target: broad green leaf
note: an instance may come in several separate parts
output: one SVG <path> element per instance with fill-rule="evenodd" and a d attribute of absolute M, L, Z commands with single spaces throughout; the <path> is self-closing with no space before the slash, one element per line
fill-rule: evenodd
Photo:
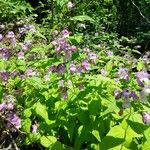
<path fill-rule="evenodd" d="M 92 100 L 88 105 L 88 110 L 90 114 L 91 115 L 95 115 L 96 117 L 96 115 L 100 114 L 101 108 L 101 104 L 100 100 Z"/>
<path fill-rule="evenodd" d="M 45 120 L 46 123 L 49 123 L 50 121 L 48 117 L 48 114 L 46 106 L 43 105 L 39 102 L 38 102 L 34 105 L 33 109 L 34 108 L 36 114 Z"/>
<path fill-rule="evenodd" d="M 127 121 L 130 126 L 132 129 L 133 130 L 138 134 L 142 134 L 148 127 L 149 126 L 145 126 L 143 123 L 143 120 L 141 115 L 137 113 L 133 113 L 128 121 Z"/>
<path fill-rule="evenodd" d="M 117 149 L 118 145 L 120 147 L 124 142 L 125 141 L 124 136 L 124 132 L 125 132 L 120 125 L 115 125 L 117 126 L 112 127 L 108 133 L 102 140 L 100 144 L 100 149 L 103 150 L 117 150 L 118 148 Z"/>
<path fill-rule="evenodd" d="M 53 144 L 57 142 L 57 139 L 53 136 L 42 136 L 40 139 L 41 146 L 42 144 L 43 146 L 48 148 L 49 147 Z"/>
<path fill-rule="evenodd" d="M 22 128 L 24 132 L 29 133 L 30 133 L 31 121 L 28 117 L 27 119 L 23 120 L 22 124 Z"/>
<path fill-rule="evenodd" d="M 150 141 L 150 127 L 148 125 L 148 130 L 147 128 L 144 132 L 144 136 L 145 134 L 146 139 Z"/>
<path fill-rule="evenodd" d="M 142 146 L 142 150 L 150 150 L 150 140 L 149 140 L 145 142 Z"/>

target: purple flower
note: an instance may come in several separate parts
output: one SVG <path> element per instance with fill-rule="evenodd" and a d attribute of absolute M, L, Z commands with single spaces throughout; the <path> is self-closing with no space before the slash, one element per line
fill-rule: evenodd
<path fill-rule="evenodd" d="M 7 127 L 11 129 L 10 130 L 15 132 L 16 131 L 15 127 L 16 128 L 19 129 L 21 126 L 21 120 L 17 115 L 15 112 L 8 112 L 10 113 L 6 114 L 6 119 L 10 122 L 7 123 Z M 13 127 L 14 124 L 15 128 Z"/>
<path fill-rule="evenodd" d="M 149 96 L 150 92 L 150 88 L 148 87 L 144 87 L 140 93 L 140 97 L 142 102 L 146 104 L 148 101 L 147 97 Z"/>
<path fill-rule="evenodd" d="M 36 74 L 35 70 L 34 72 L 33 69 L 27 69 L 25 73 L 27 77 L 28 76 L 35 76 Z"/>
<path fill-rule="evenodd" d="M 20 27 L 19 29 L 18 27 L 18 32 L 22 35 L 28 30 L 24 27 Z"/>
<path fill-rule="evenodd" d="M 77 50 L 76 46 L 72 45 L 70 48 L 72 52 L 75 52 Z"/>
<path fill-rule="evenodd" d="M 7 106 L 7 110 L 13 110 L 14 109 L 14 105 L 12 103 L 8 103 Z"/>
<path fill-rule="evenodd" d="M 29 25 L 26 27 L 27 29 L 28 30 L 31 32 L 36 32 L 35 26 L 33 25 Z"/>
<path fill-rule="evenodd" d="M 90 70 L 90 63 L 86 60 L 84 60 L 81 65 L 82 65 L 82 67 L 85 71 Z"/>
<path fill-rule="evenodd" d="M 4 102 L 0 104 L 0 112 L 5 111 L 5 110 L 7 106 L 5 102 Z"/>
<path fill-rule="evenodd" d="M 143 121 L 146 125 L 150 125 L 150 112 L 144 112 L 142 116 L 143 116 Z"/>
<path fill-rule="evenodd" d="M 129 77 L 128 70 L 124 68 L 120 68 L 122 69 L 119 69 L 118 74 L 120 79 L 129 80 Z"/>
<path fill-rule="evenodd" d="M 127 89 L 124 89 L 122 93 L 122 95 L 127 101 L 130 97 L 131 92 Z"/>
<path fill-rule="evenodd" d="M 107 54 L 108 57 L 113 57 L 113 52 L 112 51 L 108 51 Z"/>
<path fill-rule="evenodd" d="M 7 81 L 9 78 L 9 73 L 5 71 L 1 71 L 3 72 L 0 72 L 0 78 L 2 78 L 2 80 Z"/>
<path fill-rule="evenodd" d="M 18 58 L 19 59 L 21 59 L 19 60 L 26 58 L 24 56 L 24 52 L 20 51 L 22 52 L 20 52 L 17 54 Z"/>
<path fill-rule="evenodd" d="M 56 71 L 58 71 L 56 72 L 60 74 L 64 73 L 65 69 L 65 65 L 63 64 L 59 64 L 57 67 Z"/>
<path fill-rule="evenodd" d="M 144 81 L 150 78 L 150 74 L 146 71 L 141 71 L 136 73 L 137 83 L 138 81 L 139 86 L 144 87 Z"/>
<path fill-rule="evenodd" d="M 10 58 L 12 54 L 10 51 L 10 49 L 6 48 L 0 48 L 0 56 L 1 58 L 6 60 Z"/>
<path fill-rule="evenodd" d="M 50 43 L 54 46 L 58 45 L 57 40 L 54 40 Z"/>
<path fill-rule="evenodd" d="M 89 48 L 85 48 L 84 47 L 83 52 L 88 54 L 90 51 L 90 49 Z"/>
<path fill-rule="evenodd" d="M 138 100 L 139 97 L 138 97 L 136 93 L 132 91 L 130 94 L 130 97 L 134 99 L 132 100 Z"/>
<path fill-rule="evenodd" d="M 62 34 L 64 38 L 69 37 L 69 33 L 70 34 L 68 30 L 66 29 L 65 28 L 62 32 Z"/>
<path fill-rule="evenodd" d="M 29 39 L 29 41 L 25 41 L 23 45 L 22 46 L 22 50 L 26 51 L 32 47 L 32 43 Z"/>
<path fill-rule="evenodd" d="M 9 31 L 11 32 L 7 32 L 9 33 L 5 36 L 8 38 L 13 38 L 11 39 L 15 38 L 15 35 L 13 31 Z"/>
<path fill-rule="evenodd" d="M 50 66 L 48 70 L 50 72 L 56 72 L 57 70 L 57 66 L 53 65 L 54 66 Z"/>
<path fill-rule="evenodd" d="M 77 68 L 75 64 L 71 64 L 70 67 L 70 71 L 71 73 L 75 73 L 77 70 Z"/>
<path fill-rule="evenodd" d="M 33 134 L 37 133 L 38 125 L 37 124 L 33 124 L 32 127 L 32 132 Z"/>
<path fill-rule="evenodd" d="M 129 108 L 130 106 L 130 98 L 129 100 L 131 92 L 127 89 L 124 89 L 122 93 L 122 98 L 123 96 L 124 100 L 122 107 L 125 108 Z"/>
<path fill-rule="evenodd" d="M 96 63 L 97 55 L 95 53 L 91 52 L 89 54 L 89 59 L 93 61 L 93 63 Z"/>

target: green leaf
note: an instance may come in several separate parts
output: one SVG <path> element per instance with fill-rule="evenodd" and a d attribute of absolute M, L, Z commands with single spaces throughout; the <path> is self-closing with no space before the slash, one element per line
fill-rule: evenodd
<path fill-rule="evenodd" d="M 150 140 L 149 140 L 145 142 L 142 146 L 142 150 L 150 150 Z"/>
<path fill-rule="evenodd" d="M 53 144 L 57 142 L 57 139 L 53 136 L 42 136 L 40 139 L 41 146 L 42 144 L 43 146 L 48 148 L 49 147 Z"/>
<path fill-rule="evenodd" d="M 57 4 L 57 5 L 61 6 L 61 7 L 69 1 L 70 0 L 56 0 Z"/>
<path fill-rule="evenodd" d="M 72 36 L 69 36 L 69 41 L 70 39 L 71 43 L 75 44 L 79 44 L 83 42 L 83 35 L 81 34 L 76 34 Z"/>
<path fill-rule="evenodd" d="M 96 139 L 100 142 L 101 140 L 99 133 L 99 131 L 97 130 L 93 130 L 92 133 Z"/>
<path fill-rule="evenodd" d="M 133 130 L 138 134 L 142 134 L 148 127 L 149 126 L 145 126 L 143 123 L 142 116 L 141 115 L 137 113 L 133 113 L 128 121 L 127 121 L 130 126 L 132 129 Z"/>
<path fill-rule="evenodd" d="M 51 148 L 51 150 L 64 150 L 64 149 L 63 145 L 59 142 L 57 142 L 59 141 L 55 142 Z"/>
<path fill-rule="evenodd" d="M 95 115 L 96 117 L 96 115 L 100 114 L 101 108 L 101 104 L 100 100 L 92 100 L 88 105 L 88 110 L 90 114 L 91 115 Z"/>
<path fill-rule="evenodd" d="M 24 110 L 23 115 L 25 118 L 29 118 L 30 117 L 32 113 L 30 108 L 28 108 Z"/>
<path fill-rule="evenodd" d="M 30 133 L 31 121 L 28 117 L 27 119 L 23 120 L 22 124 L 22 128 L 24 132 L 29 133 Z"/>
<path fill-rule="evenodd" d="M 81 16 L 77 16 L 70 18 L 70 20 L 77 21 L 82 21 L 80 22 L 86 21 L 90 21 L 91 23 L 95 23 L 95 20 L 90 17 L 86 15 L 79 15 Z"/>
<path fill-rule="evenodd" d="M 49 123 L 50 119 L 49 121 L 48 114 L 46 106 L 43 105 L 39 102 L 38 102 L 34 105 L 33 109 L 34 109 L 36 114 L 45 120 L 46 123 Z"/>
<path fill-rule="evenodd" d="M 105 66 L 105 69 L 108 73 L 112 70 L 113 66 L 113 61 L 111 59 L 110 62 L 109 60 Z"/>
<path fill-rule="evenodd" d="M 34 88 L 38 89 L 45 88 L 44 82 L 43 82 L 41 78 L 37 77 L 29 77 L 26 79 L 26 83 L 33 86 Z"/>
<path fill-rule="evenodd" d="M 105 150 L 112 149 L 117 150 L 117 147 L 121 145 L 125 140 L 124 139 L 124 132 L 125 132 L 120 125 L 119 125 L 112 127 L 106 136 L 103 138 L 101 143 L 100 144 L 100 148 L 101 150 Z"/>
<path fill-rule="evenodd" d="M 92 122 L 90 121 L 89 112 L 87 111 L 82 111 L 81 114 L 80 112 L 78 116 L 79 120 L 83 123 L 81 124 L 85 124 L 86 126 L 86 124 Z"/>
<path fill-rule="evenodd" d="M 139 61 L 137 65 L 137 70 L 140 71 L 144 69 L 145 67 L 144 61 Z"/>

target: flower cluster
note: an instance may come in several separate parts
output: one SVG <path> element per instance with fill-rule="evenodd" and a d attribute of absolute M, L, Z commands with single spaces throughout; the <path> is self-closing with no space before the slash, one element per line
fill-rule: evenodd
<path fill-rule="evenodd" d="M 129 74 L 127 69 L 125 68 L 121 68 L 121 70 L 120 68 L 118 72 L 119 78 L 120 79 L 129 80 Z"/>
<path fill-rule="evenodd" d="M 131 91 L 127 89 L 123 89 L 123 91 L 117 91 L 119 90 L 114 91 L 114 95 L 116 99 L 118 99 L 122 98 L 124 100 L 123 103 L 122 107 L 125 108 L 131 107 L 130 106 L 130 104 L 131 100 L 135 100 L 134 101 L 139 99 L 139 98 L 135 92 L 133 91 Z"/>
<path fill-rule="evenodd" d="M 23 25 L 23 26 L 18 28 L 19 33 L 22 35 L 23 35 L 27 32 L 36 32 L 35 26 L 33 25 L 29 25 L 31 24 L 27 25 Z"/>
<path fill-rule="evenodd" d="M 14 109 L 14 97 L 11 95 L 9 95 L 5 97 L 5 101 L 0 104 L 0 112 L 3 118 L 3 120 L 4 118 L 6 122 L 6 126 L 10 131 L 15 132 L 21 127 L 21 120 L 17 114 L 16 113 Z"/>
<path fill-rule="evenodd" d="M 8 48 L 0 48 L 0 57 L 1 59 L 8 60 L 12 55 L 12 53 L 10 49 Z"/>

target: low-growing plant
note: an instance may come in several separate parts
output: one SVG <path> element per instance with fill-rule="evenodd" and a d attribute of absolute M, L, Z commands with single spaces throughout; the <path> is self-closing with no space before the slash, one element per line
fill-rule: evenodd
<path fill-rule="evenodd" d="M 102 31 L 98 33 L 93 38 L 93 35 L 77 33 L 73 34 L 66 29 L 60 31 L 56 30 L 52 33 L 50 43 L 40 32 L 37 25 L 29 24 L 25 24 L 12 31 L 10 31 L 5 34 L 1 34 L 0 65 L 0 78 L 1 82 L 0 86 L 1 90 L 0 95 L 1 99 L 0 110 L 1 124 L 0 128 L 3 136 L 0 139 L 2 148 L 10 146 L 15 148 L 30 145 L 38 145 L 42 149 L 52 149 L 56 150 L 67 149 L 117 149 L 147 149 L 149 145 L 149 126 L 150 122 L 149 101 L 150 85 L 149 81 L 150 75 L 148 72 L 149 68 L 149 61 L 150 53 L 146 53 L 138 59 L 135 58 L 130 48 L 124 48 L 115 35 L 108 34 Z"/>

